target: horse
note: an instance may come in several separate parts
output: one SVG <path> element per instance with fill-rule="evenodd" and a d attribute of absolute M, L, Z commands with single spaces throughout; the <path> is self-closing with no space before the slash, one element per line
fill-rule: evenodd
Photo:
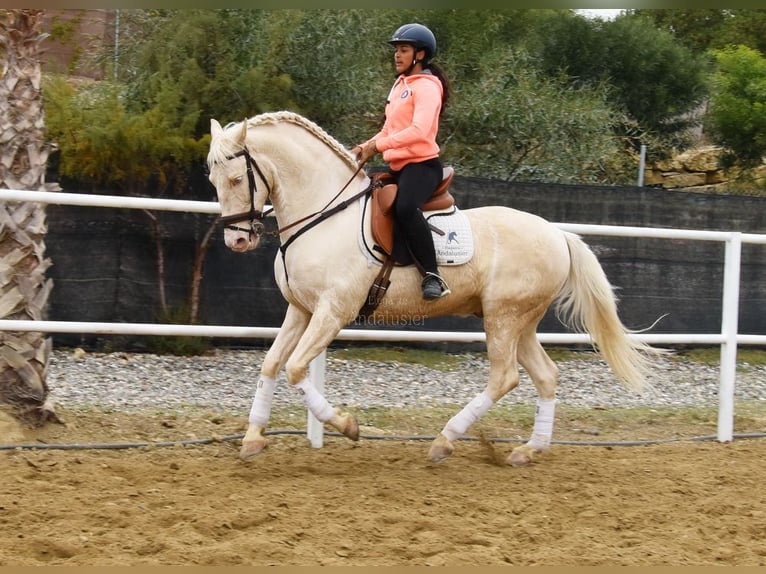
<path fill-rule="evenodd" d="M 246 462 L 268 447 L 264 433 L 269 420 L 276 378 L 283 366 L 289 385 L 296 390 L 306 408 L 319 420 L 353 440 L 359 440 L 359 426 L 353 414 L 332 406 L 307 378 L 309 363 L 330 345 L 340 330 L 356 319 L 380 268 L 361 247 L 359 237 L 369 222 L 364 200 L 371 178 L 346 148 L 313 121 L 289 111 L 264 113 L 224 127 L 212 118 L 207 166 L 219 202 L 226 246 L 237 253 L 257 248 L 264 233 L 265 206 L 270 201 L 281 247 L 274 260 L 274 278 L 288 306 L 279 331 L 263 360 L 239 455 Z M 486 206 L 464 210 L 475 247 L 469 262 L 439 268 L 452 293 L 438 300 L 423 300 L 420 290 L 420 274 L 415 265 L 396 265 L 391 271 L 389 287 L 370 318 L 374 325 L 444 315 L 482 317 L 490 370 L 486 387 L 449 420 L 431 444 L 427 456 L 430 461 L 441 462 L 453 454 L 456 441 L 501 398 L 520 384 L 519 364 L 525 369 L 537 390 L 535 418 L 530 439 L 512 450 L 505 463 L 523 467 L 551 447 L 559 370 L 538 341 L 536 328 L 551 304 L 565 326 L 589 334 L 592 344 L 626 387 L 641 393 L 651 388 L 648 378 L 659 350 L 637 340 L 618 315 L 616 295 L 595 254 L 578 235 L 562 230 L 539 216 L 508 207 Z"/>

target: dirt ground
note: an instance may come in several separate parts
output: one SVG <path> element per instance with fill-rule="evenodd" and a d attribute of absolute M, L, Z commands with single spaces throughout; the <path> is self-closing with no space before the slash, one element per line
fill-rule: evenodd
<path fill-rule="evenodd" d="M 304 435 L 274 435 L 266 452 L 252 463 L 239 462 L 237 434 L 244 431 L 244 418 L 205 414 L 176 415 L 85 412 L 63 413 L 68 425 L 50 425 L 36 431 L 14 429 L 7 421 L 0 428 L 3 444 L 78 444 L 177 441 L 212 436 L 210 444 L 63 450 L 14 449 L 0 451 L 0 566 L 41 565 L 421 565 L 766 565 L 766 500 L 763 487 L 766 464 L 766 438 L 738 439 L 728 445 L 712 441 L 685 441 L 643 446 L 574 446 L 558 444 L 531 466 L 517 469 L 500 464 L 514 444 L 461 440 L 452 459 L 437 465 L 426 462 L 427 441 L 363 439 L 356 443 L 329 435 L 322 449 L 312 449 Z"/>

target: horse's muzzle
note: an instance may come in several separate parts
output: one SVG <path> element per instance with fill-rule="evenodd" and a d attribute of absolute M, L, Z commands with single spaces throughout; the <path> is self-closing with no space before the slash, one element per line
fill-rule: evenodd
<path fill-rule="evenodd" d="M 234 225 L 226 226 L 224 233 L 224 240 L 227 247 L 236 252 L 245 252 L 256 248 L 259 244 L 260 238 L 265 232 L 265 225 L 259 221 L 252 221 L 249 227 L 241 227 Z"/>

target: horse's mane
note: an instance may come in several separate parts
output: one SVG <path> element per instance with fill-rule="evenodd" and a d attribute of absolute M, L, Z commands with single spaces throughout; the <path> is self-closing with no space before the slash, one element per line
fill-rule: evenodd
<path fill-rule="evenodd" d="M 300 126 L 323 142 L 353 169 L 358 167 L 355 160 L 348 150 L 322 128 L 310 120 L 296 113 L 288 111 L 279 111 L 256 115 L 246 120 L 248 127 L 256 127 L 261 125 L 285 122 Z M 211 143 L 208 158 L 208 165 L 221 162 L 241 149 L 234 136 L 238 134 L 242 123 L 236 123 L 232 122 L 225 127 L 223 137 L 214 139 Z"/>

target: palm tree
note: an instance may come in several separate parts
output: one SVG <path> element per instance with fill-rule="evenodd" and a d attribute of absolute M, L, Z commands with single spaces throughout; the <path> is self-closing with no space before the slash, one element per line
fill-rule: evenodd
<path fill-rule="evenodd" d="M 58 185 L 44 183 L 48 151 L 45 139 L 41 84 L 40 44 L 46 36 L 40 29 L 42 10 L 36 9 L 0 10 L 0 188 L 45 191 L 59 190 Z M 45 272 L 51 263 L 45 256 L 46 215 L 44 205 L 37 202 L 0 202 L 0 319 L 38 320 L 43 318 L 52 284 Z M 52 419 L 57 420 L 49 395 L 46 378 L 52 347 L 51 339 L 41 332 L 7 332 L 0 332 L 0 403 L 8 408 L 21 420 L 33 426 L 39 426 Z"/>

